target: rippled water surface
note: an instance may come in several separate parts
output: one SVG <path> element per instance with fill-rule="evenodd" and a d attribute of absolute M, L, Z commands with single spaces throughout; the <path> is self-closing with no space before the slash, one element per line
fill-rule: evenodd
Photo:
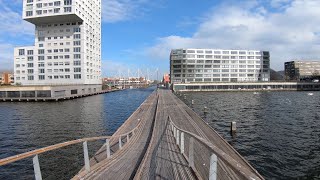
<path fill-rule="evenodd" d="M 97 136 L 112 135 L 124 122 L 152 92 L 154 88 L 138 89 L 127 90 L 72 100 L 59 102 L 20 102 L 0 102 L 0 159 L 39 148 L 62 142 L 80 138 Z M 80 144 L 43 154 L 39 155 L 39 158 L 43 179 L 69 179 L 78 172 L 83 165 L 83 158 L 82 145 Z M 32 159 L 31 158 L 0 167 L 0 179 L 34 179 L 33 170 Z M 103 140 L 102 142 L 88 143 L 90 156 L 103 144 Z"/>
<path fill-rule="evenodd" d="M 319 110 L 320 104 L 320 92 L 313 92 L 314 96 L 309 96 L 307 92 L 263 92 L 259 94 L 253 94 L 253 92 L 207 92 L 203 93 L 187 93 L 185 103 L 191 107 L 215 129 L 242 155 L 267 179 L 320 179 L 320 114 Z M 237 121 L 237 135 L 234 139 L 230 134 L 230 125 L 231 121 Z M 203 110 L 205 106 L 209 109 L 206 115 Z M 193 98 L 195 105 L 190 105 Z"/>

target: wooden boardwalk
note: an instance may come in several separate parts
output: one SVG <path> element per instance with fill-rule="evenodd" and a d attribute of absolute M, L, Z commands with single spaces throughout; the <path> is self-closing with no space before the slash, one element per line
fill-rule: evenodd
<path fill-rule="evenodd" d="M 264 179 L 260 174 L 219 135 L 209 126 L 193 111 L 168 90 L 159 90 L 153 93 L 137 110 L 112 137 L 117 137 L 135 128 L 138 129 L 137 133 L 133 134 L 127 144 L 125 137 L 123 140 L 124 146 L 119 150 L 119 142 L 117 138 L 111 138 L 111 149 L 114 154 L 109 158 L 107 158 L 105 146 L 101 148 L 91 160 L 92 171 L 86 172 L 83 168 L 74 179 L 155 179 L 209 179 L 210 173 L 210 158 L 213 153 L 213 150 L 217 149 L 218 156 L 216 174 L 217 179 L 248 179 L 249 175 L 253 179 Z M 183 147 L 178 145 L 176 136 L 172 129 L 172 124 L 185 131 Z M 199 141 L 191 140 L 192 135 L 203 141 Z M 210 144 L 213 148 L 205 146 L 203 142 Z M 188 145 L 193 143 L 191 151 Z M 193 156 L 191 161 L 190 158 L 191 152 Z"/>
<path fill-rule="evenodd" d="M 4 165 L 30 157 L 33 157 L 33 163 L 35 176 L 36 180 L 42 180 L 39 158 L 37 155 L 50 151 L 78 143 L 83 143 L 84 158 L 85 166 L 72 178 L 78 180 L 86 179 L 105 180 L 150 179 L 152 180 L 157 179 L 162 180 L 181 179 L 240 180 L 244 179 L 257 180 L 265 179 L 234 149 L 216 132 L 194 112 L 172 93 L 168 90 L 159 89 L 151 94 L 117 131 L 111 136 L 97 137 L 80 139 L 62 143 L 21 154 L 3 159 L 0 159 L 0 166 Z M 87 142 L 105 139 L 106 143 L 98 150 L 94 156 L 89 161 Z"/>

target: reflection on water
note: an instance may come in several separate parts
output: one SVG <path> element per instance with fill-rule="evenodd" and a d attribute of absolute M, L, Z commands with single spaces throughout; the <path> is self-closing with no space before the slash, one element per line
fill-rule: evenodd
<path fill-rule="evenodd" d="M 154 88 L 146 89 L 135 89 L 123 91 L 60 102 L 30 102 L 26 103 L 10 102 L 0 103 L 0 158 L 3 158 L 39 148 L 70 140 L 86 137 L 90 137 L 108 135 L 112 135 L 122 124 L 152 92 Z M 43 179 L 69 179 L 78 172 L 83 165 L 83 158 L 82 145 L 76 145 L 40 155 L 39 156 Z M 20 161 L 0 168 L 0 179 L 33 179 L 33 173 L 32 158 Z M 103 143 L 103 141 L 98 142 L 89 143 L 89 151 L 91 156 Z"/>
<path fill-rule="evenodd" d="M 314 96 L 309 96 L 307 92 L 264 92 L 260 94 L 255 94 L 252 92 L 208 92 L 206 93 L 187 93 L 187 99 L 183 101 L 191 107 L 215 129 L 242 155 L 267 179 L 295 179 L 299 178 L 308 179 L 313 179 L 320 174 L 320 114 L 319 110 L 320 104 L 320 92 L 313 92 Z M 230 134 L 230 122 L 237 121 L 237 135 L 234 140 Z M 204 106 L 208 107 L 208 113 L 204 113 Z M 195 104 L 191 105 L 193 99 Z"/>

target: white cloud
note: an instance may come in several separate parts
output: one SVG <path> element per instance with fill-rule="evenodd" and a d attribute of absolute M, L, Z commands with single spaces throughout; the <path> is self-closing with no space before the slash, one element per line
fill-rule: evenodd
<path fill-rule="evenodd" d="M 0 18 L 1 26 L 0 35 L 9 35 L 13 37 L 19 37 L 27 35 L 30 36 L 30 35 L 34 35 L 34 26 L 31 24 L 23 20 L 22 17 L 21 13 L 22 9 L 17 9 L 17 11 L 14 10 L 8 6 L 8 2 L 4 2 L 3 0 L 0 0 Z M 15 0 L 12 2 L 14 5 L 18 5 L 14 7 L 20 7 L 21 5 L 22 4 L 19 5 L 19 1 Z"/>
<path fill-rule="evenodd" d="M 225 4 L 214 8 L 206 15 L 204 20 L 199 26 L 196 32 L 190 37 L 174 36 L 163 37 L 158 39 L 158 43 L 152 47 L 146 49 L 146 52 L 151 58 L 167 60 L 171 49 L 176 48 L 217 48 L 240 49 L 254 49 L 269 50 L 271 53 L 271 66 L 278 70 L 283 69 L 283 62 L 297 58 L 320 58 L 320 19 L 317 17 L 320 17 L 320 1 L 316 0 L 297 0 L 290 3 L 280 12 L 272 12 L 261 5 L 253 3 L 251 4 L 245 4 L 245 9 L 243 4 L 233 5 L 235 4 Z"/>
<path fill-rule="evenodd" d="M 102 20 L 105 22 L 111 23 L 116 22 L 129 20 L 137 17 L 143 15 L 145 10 L 144 10 L 143 6 L 147 4 L 149 0 L 103 0 L 102 9 Z"/>
<path fill-rule="evenodd" d="M 19 39 L 17 43 L 21 44 L 21 40 L 27 39 L 30 40 L 34 35 L 34 26 L 31 24 L 22 20 L 22 16 L 21 13 L 22 9 L 18 8 L 22 5 L 22 0 L 13 0 L 9 2 L 4 0 L 0 0 L 0 20 L 1 24 L 0 33 L 0 70 L 13 70 L 13 50 L 16 45 L 11 44 L 15 39 Z M 7 41 L 6 44 L 2 42 Z M 34 42 L 30 42 L 31 45 Z"/>

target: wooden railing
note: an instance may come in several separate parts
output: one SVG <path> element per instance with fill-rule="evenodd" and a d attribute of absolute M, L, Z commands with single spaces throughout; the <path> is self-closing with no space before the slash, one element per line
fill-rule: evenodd
<path fill-rule="evenodd" d="M 87 138 L 79 139 L 71 141 L 61 143 L 46 147 L 35 150 L 17 155 L 9 157 L 2 159 L 0 159 L 0 166 L 2 166 L 21 160 L 31 157 L 33 157 L 33 163 L 35 178 L 37 180 L 42 180 L 42 178 L 38 155 L 44 153 L 58 149 L 68 146 L 83 143 L 84 163 L 86 172 L 90 172 L 91 168 L 90 165 L 90 161 L 88 151 L 88 142 L 100 140 L 106 140 L 106 150 L 107 158 L 111 158 L 110 147 L 110 138 L 117 138 L 119 139 L 118 143 L 119 147 L 119 151 L 121 148 L 122 150 L 123 144 L 122 140 L 124 136 L 126 139 L 125 143 L 128 143 L 131 138 L 135 133 L 136 129 L 140 126 L 141 122 L 140 120 L 139 122 L 135 128 L 128 132 L 117 136 L 106 136 Z"/>
<path fill-rule="evenodd" d="M 177 126 L 173 122 L 170 117 L 168 117 L 169 123 L 169 127 L 173 132 L 174 138 L 176 139 L 176 143 L 180 149 L 180 153 L 184 155 L 190 166 L 198 176 L 202 179 L 216 180 L 218 176 L 218 169 L 222 170 L 224 169 L 224 172 L 220 172 L 220 174 L 224 174 L 226 176 L 230 176 L 227 174 L 232 174 L 232 172 L 225 172 L 224 168 L 218 168 L 218 161 L 221 160 L 220 165 L 225 163 L 227 167 L 232 169 L 235 175 L 237 176 L 236 179 L 241 179 L 260 180 L 264 178 L 258 174 L 254 173 L 248 169 L 242 166 L 242 165 L 209 141 L 199 136 L 188 131 L 182 129 Z M 207 154 L 207 157 L 203 158 L 196 162 L 195 158 L 203 157 L 203 154 Z M 205 167 L 206 166 L 206 162 L 208 162 L 209 166 Z M 203 152 L 205 148 L 207 152 Z M 218 179 L 223 179 L 222 177 Z M 188 145 L 188 148 L 185 147 Z M 197 143 L 197 145 L 194 144 Z"/>

